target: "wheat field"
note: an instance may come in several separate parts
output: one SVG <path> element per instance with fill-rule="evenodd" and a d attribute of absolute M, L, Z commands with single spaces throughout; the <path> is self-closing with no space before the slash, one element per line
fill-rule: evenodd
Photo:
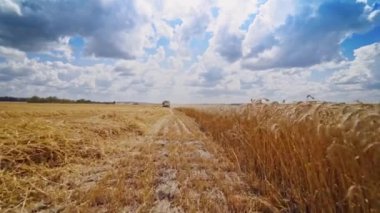
<path fill-rule="evenodd" d="M 340 104 L 304 102 L 296 104 L 251 104 L 236 106 L 220 105 L 206 106 L 194 105 L 171 109 L 150 105 L 61 104 L 0 103 L 0 212 L 7 212 L 240 212 L 380 212 L 380 104 Z"/>
<path fill-rule="evenodd" d="M 296 212 L 380 212 L 380 105 L 361 104 L 351 105 L 347 104 L 309 103 L 293 104 L 251 104 L 239 107 L 215 107 L 181 108 L 180 111 L 195 119 L 203 131 L 213 138 L 214 142 L 220 144 L 243 173 L 248 174 L 248 183 L 256 194 L 262 196 L 279 211 Z"/>

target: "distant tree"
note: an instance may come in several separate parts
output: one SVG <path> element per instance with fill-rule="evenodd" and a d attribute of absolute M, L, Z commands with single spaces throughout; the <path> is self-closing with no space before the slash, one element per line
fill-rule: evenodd
<path fill-rule="evenodd" d="M 37 103 L 41 102 L 41 98 L 37 96 L 32 96 L 27 102 L 33 103 Z"/>
<path fill-rule="evenodd" d="M 31 97 L 28 101 L 28 102 L 33 103 L 74 103 L 74 101 L 67 99 L 60 99 L 54 96 L 50 96 L 45 98 L 43 98 L 36 96 Z"/>
<path fill-rule="evenodd" d="M 90 100 L 83 99 L 79 99 L 75 102 L 78 103 L 92 103 L 92 101 Z"/>
<path fill-rule="evenodd" d="M 35 95 L 29 98 L 22 98 L 10 97 L 6 96 L 0 97 L 0 103 L 1 101 L 6 102 L 4 101 L 11 102 L 19 102 L 38 103 L 84 103 L 88 104 L 92 103 L 105 104 L 116 104 L 116 101 L 108 102 L 101 102 L 93 101 L 85 99 L 72 100 L 68 99 L 62 99 L 55 96 L 41 97 Z"/>
<path fill-rule="evenodd" d="M 0 97 L 0 102 L 25 102 L 29 99 L 27 98 L 22 98 L 14 97 L 6 96 L 2 96 L 4 97 Z"/>

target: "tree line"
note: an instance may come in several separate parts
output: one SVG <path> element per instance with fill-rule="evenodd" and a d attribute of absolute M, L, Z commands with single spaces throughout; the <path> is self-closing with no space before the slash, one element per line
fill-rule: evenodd
<path fill-rule="evenodd" d="M 70 99 L 64 99 L 53 96 L 45 97 L 34 96 L 27 98 L 12 97 L 8 96 L 2 96 L 4 97 L 0 97 L 0 102 L 18 102 L 37 103 L 96 103 L 111 104 L 115 104 L 115 100 L 114 102 L 98 102 L 85 99 L 72 100 Z"/>

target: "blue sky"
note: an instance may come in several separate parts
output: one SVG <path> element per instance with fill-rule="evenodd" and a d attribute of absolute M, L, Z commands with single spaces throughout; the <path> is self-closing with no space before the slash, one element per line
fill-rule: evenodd
<path fill-rule="evenodd" d="M 97 0 L 89 1 L 67 0 L 0 0 L 0 96 L 56 96 L 75 99 L 82 98 L 105 101 L 132 101 L 159 102 L 164 99 L 169 99 L 176 103 L 216 103 L 247 102 L 251 99 L 267 98 L 278 101 L 292 101 L 305 100 L 308 93 L 320 100 L 352 102 L 356 100 L 375 102 L 380 101 L 380 2 L 371 0 L 238 0 L 234 1 L 206 0 L 183 1 L 175 0 Z"/>

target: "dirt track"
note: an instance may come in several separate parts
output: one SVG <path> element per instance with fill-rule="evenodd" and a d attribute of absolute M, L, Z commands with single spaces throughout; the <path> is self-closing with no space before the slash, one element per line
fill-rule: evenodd
<path fill-rule="evenodd" d="M 170 109 L 167 115 L 158 120 L 154 125 L 146 139 L 154 144 L 153 159 L 156 169 L 156 185 L 152 186 L 155 193 L 155 201 L 150 212 L 168 212 L 201 211 L 228 212 L 237 208 L 232 206 L 236 199 L 246 202 L 247 206 L 243 207 L 246 210 L 251 210 L 249 206 L 249 197 L 246 192 L 247 187 L 235 171 L 232 163 L 223 156 L 223 152 L 202 133 L 197 126 L 191 119 L 180 113 Z M 150 143 L 143 143 L 142 147 Z"/>

